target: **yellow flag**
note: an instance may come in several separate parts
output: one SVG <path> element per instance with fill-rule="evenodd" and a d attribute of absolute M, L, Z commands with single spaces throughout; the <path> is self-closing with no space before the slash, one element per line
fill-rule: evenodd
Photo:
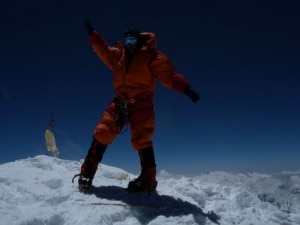
<path fill-rule="evenodd" d="M 55 137 L 53 132 L 51 130 L 47 129 L 46 130 L 45 134 L 46 146 L 47 150 L 51 152 L 54 157 L 57 157 L 59 155 L 59 151 L 56 145 Z"/>

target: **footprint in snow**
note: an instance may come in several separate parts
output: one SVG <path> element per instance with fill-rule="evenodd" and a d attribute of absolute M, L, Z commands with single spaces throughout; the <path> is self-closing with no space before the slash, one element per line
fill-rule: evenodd
<path fill-rule="evenodd" d="M 44 184 L 44 185 L 51 189 L 58 189 L 62 187 L 63 185 L 63 181 L 60 179 L 51 179 L 42 183 Z"/>

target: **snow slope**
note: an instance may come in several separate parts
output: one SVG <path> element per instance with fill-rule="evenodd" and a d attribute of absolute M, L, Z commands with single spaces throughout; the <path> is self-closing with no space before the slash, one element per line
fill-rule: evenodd
<path fill-rule="evenodd" d="M 71 182 L 73 175 L 79 172 L 80 162 L 63 160 L 46 156 L 38 156 L 0 165 L 0 225 L 73 225 L 124 224 L 128 225 L 143 224 L 155 225 L 194 224 L 216 224 L 208 218 L 206 213 L 212 210 L 220 216 L 219 223 L 223 225 L 241 224 L 246 225 L 300 225 L 300 172 L 283 172 L 279 174 L 231 174 L 223 172 L 219 172 L 189 177 L 171 174 L 161 170 L 158 176 L 159 185 L 157 193 L 149 195 L 127 193 L 124 189 L 129 181 L 136 176 L 123 170 L 102 164 L 95 178 L 92 194 L 86 195 L 79 193 L 77 189 L 77 179 L 75 185 Z"/>

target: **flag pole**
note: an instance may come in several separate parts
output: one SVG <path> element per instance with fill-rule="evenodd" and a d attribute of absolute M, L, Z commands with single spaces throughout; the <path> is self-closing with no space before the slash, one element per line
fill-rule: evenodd
<path fill-rule="evenodd" d="M 54 129 L 55 125 L 54 124 L 54 114 L 52 111 L 51 115 L 50 122 L 49 124 L 52 129 Z"/>

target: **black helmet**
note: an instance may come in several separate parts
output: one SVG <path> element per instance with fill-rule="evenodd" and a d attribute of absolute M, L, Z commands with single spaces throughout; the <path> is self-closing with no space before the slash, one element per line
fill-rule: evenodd
<path fill-rule="evenodd" d="M 138 29 L 132 28 L 128 28 L 124 31 L 123 35 L 124 37 L 133 36 L 137 38 L 139 41 L 141 37 L 140 32 Z"/>

